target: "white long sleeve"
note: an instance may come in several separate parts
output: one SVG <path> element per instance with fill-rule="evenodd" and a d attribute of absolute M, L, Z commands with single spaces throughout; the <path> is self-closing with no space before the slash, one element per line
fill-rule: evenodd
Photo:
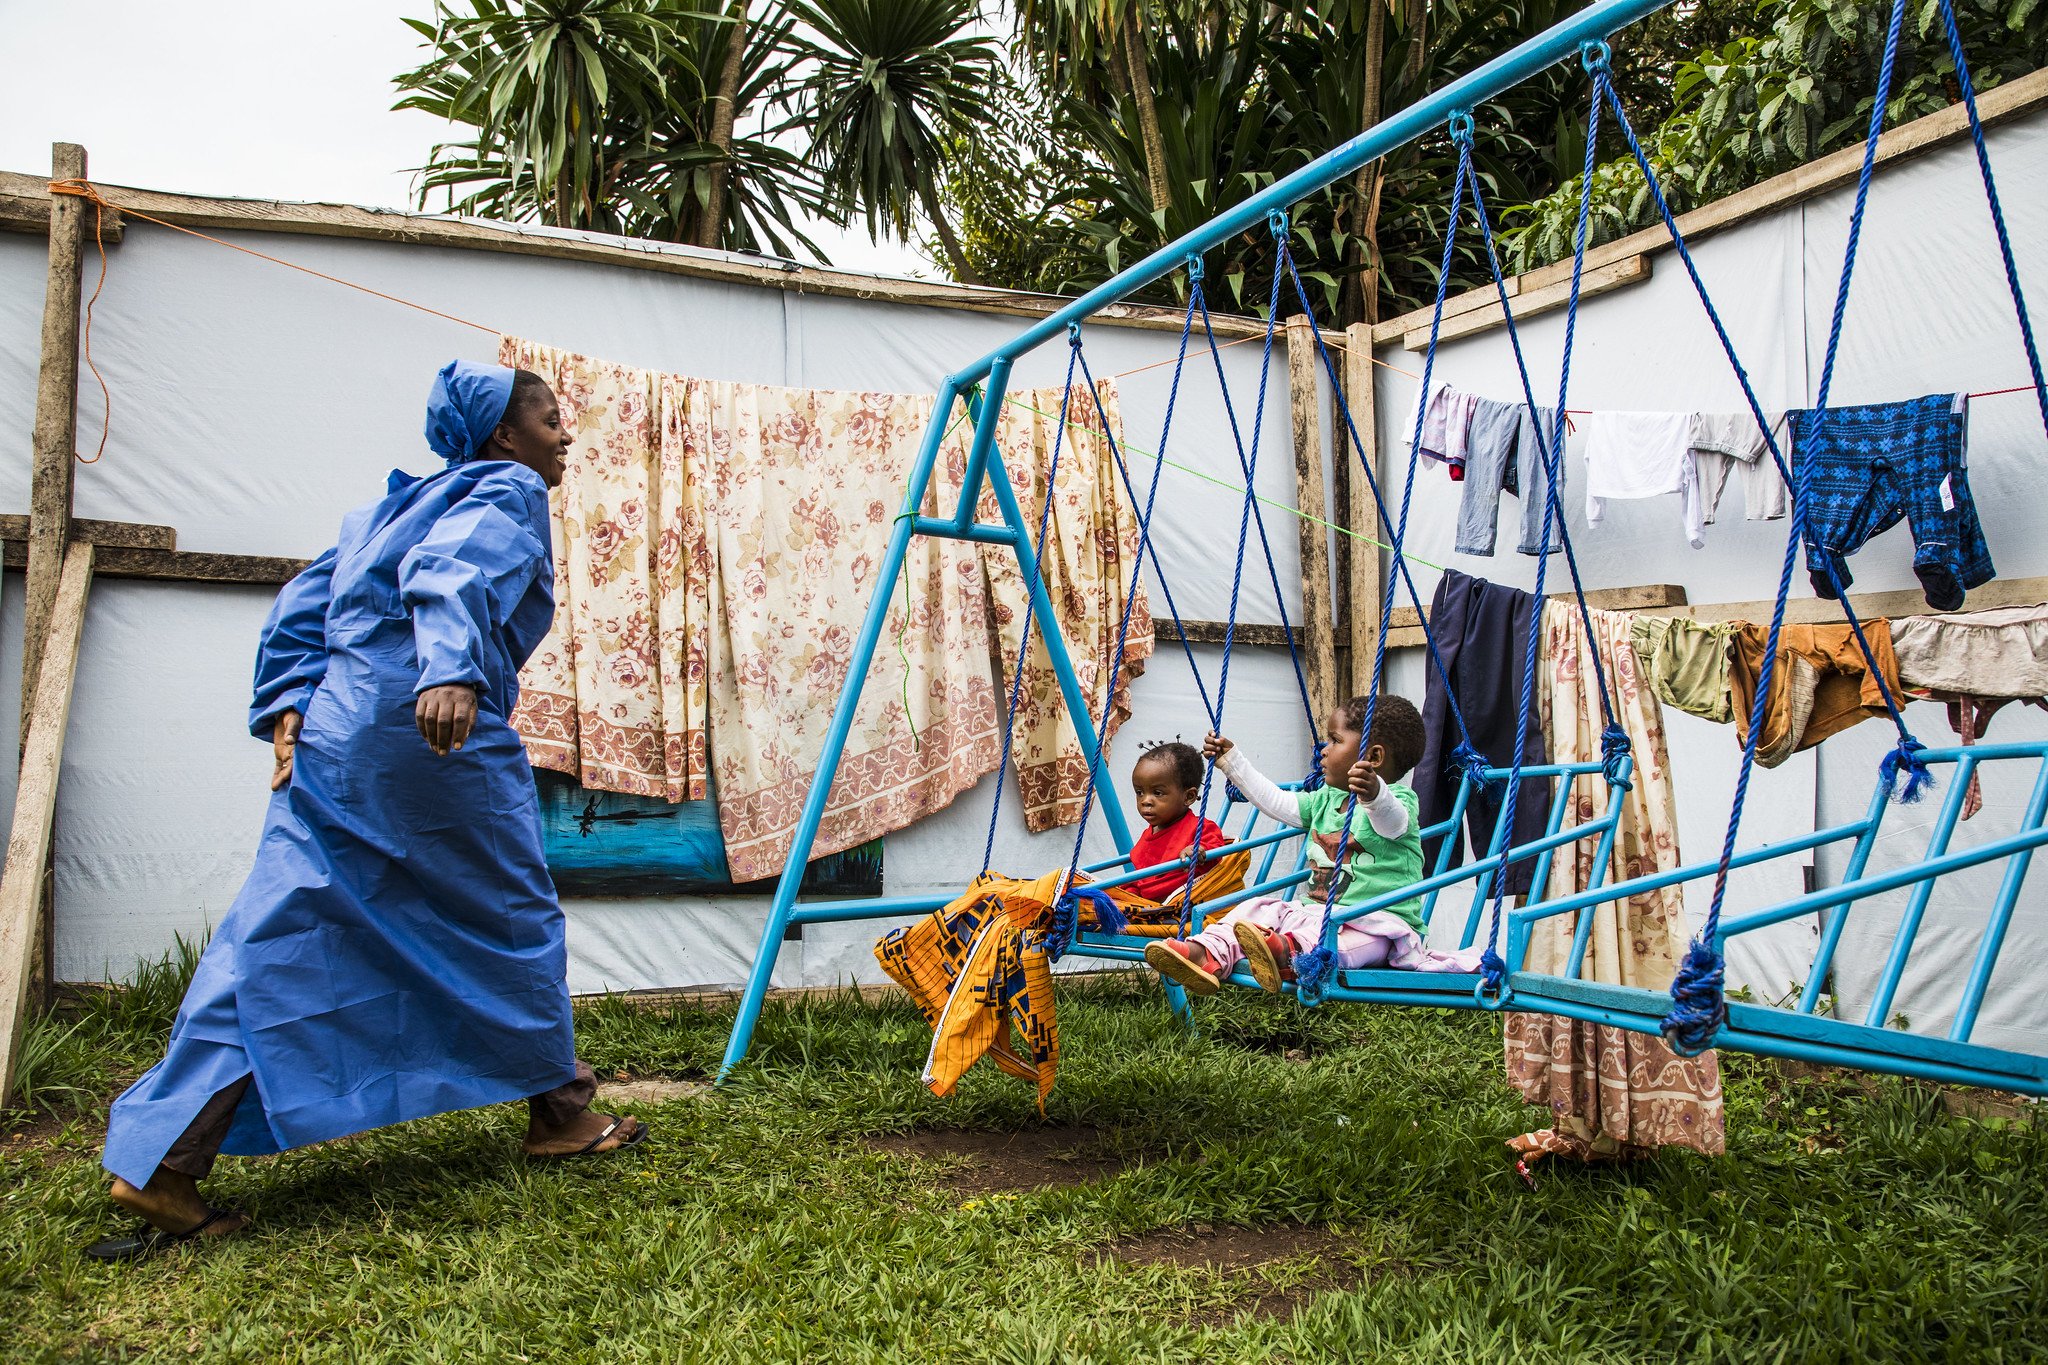
<path fill-rule="evenodd" d="M 1256 770 L 1240 747 L 1233 745 L 1218 762 L 1218 766 L 1232 785 L 1261 812 L 1291 827 L 1301 828 L 1305 823 L 1300 814 L 1300 793 L 1284 790 Z"/>
<path fill-rule="evenodd" d="M 1241 794 L 1263 813 L 1292 827 L 1301 828 L 1305 823 L 1300 814 L 1301 793 L 1284 790 L 1256 770 L 1240 748 L 1233 746 L 1218 763 L 1218 767 Z M 1361 800 L 1358 804 L 1375 833 L 1386 839 L 1399 839 L 1408 832 L 1409 818 L 1406 808 L 1393 794 L 1390 784 L 1381 781 L 1379 795 L 1371 801 Z"/>
<path fill-rule="evenodd" d="M 1382 779 L 1378 796 L 1369 801 L 1360 800 L 1360 808 L 1364 810 L 1375 833 L 1386 839 L 1399 839 L 1407 833 L 1410 819 L 1406 808 L 1394 795 L 1391 785 Z"/>

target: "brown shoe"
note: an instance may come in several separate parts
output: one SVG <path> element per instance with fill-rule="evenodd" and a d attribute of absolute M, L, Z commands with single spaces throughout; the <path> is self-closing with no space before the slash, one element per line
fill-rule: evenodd
<path fill-rule="evenodd" d="M 1268 932 L 1253 924 L 1241 921 L 1233 926 L 1233 932 L 1244 955 L 1246 966 L 1262 989 L 1274 993 L 1280 992 L 1284 983 L 1295 979 L 1292 962 L 1293 944 L 1288 937 L 1277 932 Z"/>
<path fill-rule="evenodd" d="M 1161 975 L 1176 982 L 1194 994 L 1206 996 L 1216 993 L 1220 986 L 1219 979 L 1210 968 L 1208 954 L 1198 946 L 1180 938 L 1154 941 L 1145 949 L 1145 962 Z"/>

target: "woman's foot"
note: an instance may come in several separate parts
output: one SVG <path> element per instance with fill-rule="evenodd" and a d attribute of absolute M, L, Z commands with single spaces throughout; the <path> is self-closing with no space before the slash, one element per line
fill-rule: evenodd
<path fill-rule="evenodd" d="M 159 1230 L 180 1237 L 192 1234 L 205 1225 L 202 1235 L 210 1237 L 223 1236 L 240 1230 L 249 1221 L 241 1213 L 231 1213 L 218 1217 L 198 1193 L 196 1180 L 192 1177 L 160 1167 L 145 1187 L 139 1188 L 117 1177 L 109 1193 L 113 1201 Z"/>
<path fill-rule="evenodd" d="M 548 1158 L 603 1154 L 638 1145 L 647 1135 L 647 1126 L 636 1118 L 586 1110 L 559 1128 L 547 1126 L 536 1115 L 530 1118 L 528 1133 L 522 1143 L 522 1149 L 528 1156 Z"/>
<path fill-rule="evenodd" d="M 1266 931 L 1251 923 L 1240 921 L 1233 926 L 1234 935 L 1244 955 L 1246 966 L 1262 989 L 1278 994 L 1285 983 L 1295 979 L 1292 962 L 1294 947 L 1292 940 L 1282 933 Z"/>
<path fill-rule="evenodd" d="M 1149 944 L 1145 951 L 1145 962 L 1163 976 L 1176 982 L 1194 994 L 1206 996 L 1218 992 L 1220 983 L 1207 951 L 1199 944 L 1184 939 L 1166 939 Z"/>

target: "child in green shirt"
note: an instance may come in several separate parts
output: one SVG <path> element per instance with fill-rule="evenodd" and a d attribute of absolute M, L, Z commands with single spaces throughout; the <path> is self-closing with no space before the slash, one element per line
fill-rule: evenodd
<path fill-rule="evenodd" d="M 1227 737 L 1209 735 L 1203 751 L 1245 798 L 1272 818 L 1308 832 L 1311 878 L 1298 899 L 1260 898 L 1241 904 L 1190 938 L 1163 940 L 1147 947 L 1147 964 L 1198 994 L 1210 994 L 1241 960 L 1264 989 L 1276 992 L 1295 977 L 1293 957 L 1315 948 L 1333 878 L 1336 889 L 1332 912 L 1341 912 L 1422 880 L 1422 857 L 1416 795 L 1411 787 L 1395 784 L 1412 770 L 1424 749 L 1424 726 L 1415 705 L 1400 696 L 1383 695 L 1374 709 L 1372 739 L 1360 749 L 1368 698 L 1355 696 L 1328 717 L 1322 788 L 1311 792 L 1285 791 L 1259 773 Z M 1422 945 L 1426 926 L 1417 897 L 1340 924 L 1335 940 L 1339 969 L 1378 967 L 1444 971 L 1474 971 L 1476 954 L 1437 954 Z M 1353 796 L 1348 840 L 1344 832 L 1347 804 Z M 1343 866 L 1335 865 L 1340 846 L 1344 849 Z"/>

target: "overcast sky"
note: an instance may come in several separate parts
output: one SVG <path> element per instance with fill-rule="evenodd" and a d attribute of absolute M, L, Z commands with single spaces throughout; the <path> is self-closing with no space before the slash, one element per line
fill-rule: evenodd
<path fill-rule="evenodd" d="M 418 36 L 400 21 L 403 16 L 431 18 L 434 0 L 0 0 L 0 50 L 8 68 L 0 83 L 0 169 L 47 174 L 53 140 L 80 142 L 88 151 L 92 178 L 115 183 L 205 194 L 409 207 L 410 172 L 448 132 L 447 125 L 418 111 L 393 111 L 392 77 L 422 60 Z M 836 264 L 856 270 L 933 274 L 914 250 L 824 228 L 813 234 Z"/>

